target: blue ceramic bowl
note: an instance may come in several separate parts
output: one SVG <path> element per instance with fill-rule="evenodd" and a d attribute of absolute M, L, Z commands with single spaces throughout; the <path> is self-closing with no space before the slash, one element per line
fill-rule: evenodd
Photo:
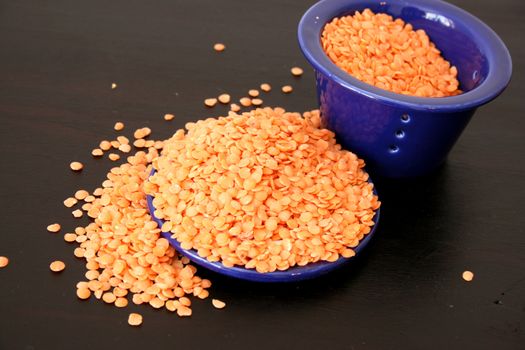
<path fill-rule="evenodd" d="M 455 6 L 438 0 L 388 0 L 384 1 L 358 0 L 324 0 L 311 7 L 303 16 L 298 26 L 298 38 L 301 49 L 315 71 L 319 103 L 324 126 L 334 131 L 343 146 L 364 158 L 371 173 L 388 177 L 409 177 L 422 175 L 431 171 L 441 164 L 478 107 L 497 97 L 509 83 L 512 70 L 511 57 L 502 40 L 486 25 L 474 16 Z M 457 68 L 462 94 L 456 96 L 439 98 L 423 98 L 398 94 L 375 87 L 352 77 L 334 64 L 323 51 L 320 41 L 320 36 L 325 24 L 335 18 L 366 9 L 389 14 L 412 24 L 415 29 L 423 29 L 449 62 Z"/>
<path fill-rule="evenodd" d="M 278 271 L 267 273 L 260 273 L 253 269 L 248 269 L 241 267 L 226 267 L 220 262 L 211 262 L 204 258 L 198 255 L 197 251 L 192 249 L 188 250 L 182 248 L 179 241 L 173 238 L 171 232 L 161 232 L 161 235 L 168 240 L 171 245 L 182 255 L 188 257 L 193 263 L 221 274 L 240 279 L 258 282 L 293 282 L 310 279 L 323 275 L 335 269 L 352 260 L 354 258 L 341 258 L 334 262 L 319 262 L 290 268 L 284 271 Z M 377 229 L 380 215 L 380 209 L 377 209 L 373 220 L 374 222 L 370 232 L 360 241 L 358 246 L 353 249 L 357 256 L 365 247 L 369 243 Z M 161 228 L 165 221 L 158 218 L 154 215 L 155 208 L 153 204 L 153 196 L 147 194 L 147 202 L 149 211 L 152 218 Z M 156 170 L 152 170 L 150 177 L 154 174 Z M 377 195 L 375 188 L 373 192 Z"/>

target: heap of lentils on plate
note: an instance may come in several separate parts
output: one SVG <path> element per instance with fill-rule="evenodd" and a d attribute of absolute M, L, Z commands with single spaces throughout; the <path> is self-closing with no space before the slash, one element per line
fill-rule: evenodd
<path fill-rule="evenodd" d="M 199 255 L 211 261 L 221 261 L 226 267 L 243 266 L 264 273 L 321 261 L 333 262 L 342 257 L 348 258 L 354 255 L 353 248 L 372 230 L 374 215 L 380 204 L 366 173 L 363 169 L 364 162 L 351 152 L 341 149 L 331 131 L 320 127 L 319 111 L 306 112 L 302 117 L 299 113 L 289 113 L 280 108 L 262 108 L 239 114 L 232 112 L 226 117 L 210 118 L 186 125 L 187 133 L 181 129 L 164 142 L 160 157 L 152 159 L 156 173 L 143 184 L 146 193 L 154 196 L 155 216 L 165 221 L 161 231 L 170 233 L 180 242 L 183 249 L 196 249 Z"/>
<path fill-rule="evenodd" d="M 459 85 L 457 78 L 457 69 L 444 59 L 435 44 L 431 42 L 424 30 L 414 30 L 411 24 L 405 22 L 399 18 L 394 20 L 392 16 L 382 13 L 375 14 L 369 8 L 361 12 L 356 11 L 354 15 L 350 15 L 337 18 L 326 24 L 321 35 L 321 43 L 324 50 L 333 63 L 357 79 L 380 88 L 402 94 L 423 97 L 444 97 L 460 94 Z"/>

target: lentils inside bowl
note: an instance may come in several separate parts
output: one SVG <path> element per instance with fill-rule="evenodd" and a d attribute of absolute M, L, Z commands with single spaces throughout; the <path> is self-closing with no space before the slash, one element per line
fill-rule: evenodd
<path fill-rule="evenodd" d="M 424 30 L 414 30 L 411 24 L 405 22 L 401 19 L 395 19 L 390 15 L 383 13 L 374 14 L 369 8 L 361 12 L 357 11 L 352 15 L 337 17 L 325 25 L 321 37 L 321 42 L 323 49 L 333 63 L 357 79 L 383 89 L 402 94 L 423 97 L 440 97 L 453 96 L 461 93 L 457 76 L 458 70 L 441 56 L 441 52 L 430 40 Z"/>

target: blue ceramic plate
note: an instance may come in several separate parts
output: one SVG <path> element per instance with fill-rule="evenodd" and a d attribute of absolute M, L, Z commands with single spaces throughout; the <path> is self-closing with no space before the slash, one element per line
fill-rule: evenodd
<path fill-rule="evenodd" d="M 171 236 L 171 232 L 161 232 L 162 236 L 167 239 L 170 243 L 181 255 L 185 256 L 198 265 L 221 274 L 240 279 L 259 282 L 294 282 L 314 278 L 329 272 L 350 261 L 353 258 L 341 258 L 334 262 L 326 262 L 322 261 L 301 266 L 296 266 L 283 271 L 278 271 L 266 273 L 260 273 L 253 269 L 248 269 L 241 267 L 226 267 L 220 262 L 210 262 L 205 258 L 198 255 L 197 251 L 193 249 L 189 250 L 182 249 L 179 242 Z M 370 232 L 362 239 L 357 247 L 353 248 L 357 256 L 371 240 L 377 228 L 381 209 L 377 209 L 373 220 L 374 222 Z M 154 216 L 153 196 L 147 194 L 147 200 L 148 208 L 153 220 L 161 227 L 165 221 Z M 151 177 L 156 171 L 153 169 L 150 175 Z M 377 195 L 375 187 L 373 192 Z"/>

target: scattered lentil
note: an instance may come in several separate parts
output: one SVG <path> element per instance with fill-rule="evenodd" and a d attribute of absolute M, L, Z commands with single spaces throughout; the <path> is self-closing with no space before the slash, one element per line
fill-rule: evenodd
<path fill-rule="evenodd" d="M 77 209 L 73 211 L 72 214 L 75 218 L 79 218 L 83 216 L 83 214 L 82 210 L 78 209 Z"/>
<path fill-rule="evenodd" d="M 63 201 L 64 206 L 70 208 L 76 204 L 78 203 L 77 199 L 72 197 L 69 197 Z"/>
<path fill-rule="evenodd" d="M 83 168 L 84 167 L 83 164 L 77 161 L 73 161 L 75 162 L 71 162 L 70 165 L 71 170 L 76 171 L 81 171 Z"/>
<path fill-rule="evenodd" d="M 213 47 L 215 51 L 220 52 L 224 51 L 226 47 L 224 44 L 220 43 L 218 43 L 214 44 L 214 47 Z"/>
<path fill-rule="evenodd" d="M 77 287 L 77 291 L 76 293 L 78 298 L 84 300 L 89 299 L 89 298 L 91 295 L 91 291 L 86 287 Z"/>
<path fill-rule="evenodd" d="M 230 102 L 231 98 L 232 97 L 228 94 L 222 94 L 218 96 L 218 101 L 223 104 L 228 104 Z"/>
<path fill-rule="evenodd" d="M 456 95 L 462 92 L 458 88 L 457 69 L 442 57 L 440 52 L 422 29 L 414 30 L 411 24 L 405 22 L 399 18 L 394 20 L 392 16 L 382 13 L 377 14 L 366 8 L 363 12 L 356 11 L 354 15 L 335 18 L 324 27 L 321 37 L 321 43 L 326 54 L 334 63 L 349 74 L 362 81 L 380 88 L 402 94 L 426 97 L 440 97 Z"/>
<path fill-rule="evenodd" d="M 263 101 L 262 99 L 258 98 L 254 98 L 251 100 L 251 104 L 255 106 L 259 106 L 262 105 Z"/>
<path fill-rule="evenodd" d="M 5 267 L 9 264 L 9 260 L 8 258 L 4 256 L 0 256 L 0 268 L 4 268 Z"/>
<path fill-rule="evenodd" d="M 303 73 L 303 69 L 299 67 L 292 67 L 291 69 L 291 73 L 292 75 L 297 77 L 302 75 Z"/>
<path fill-rule="evenodd" d="M 230 106 L 230 110 L 233 112 L 237 112 L 240 111 L 241 107 L 238 105 L 234 103 L 233 102 Z"/>
<path fill-rule="evenodd" d="M 164 120 L 166 121 L 170 121 L 174 119 L 175 116 L 172 114 L 165 114 L 164 116 Z"/>
<path fill-rule="evenodd" d="M 217 299 L 212 299 L 212 305 L 216 308 L 218 309 L 222 309 L 226 306 L 225 302 L 222 301 Z"/>
<path fill-rule="evenodd" d="M 103 155 L 103 150 L 99 148 L 96 148 L 92 150 L 91 154 L 95 157 L 99 157 Z"/>
<path fill-rule="evenodd" d="M 217 103 L 217 98 L 208 98 L 204 100 L 204 104 L 208 107 L 214 107 Z"/>
<path fill-rule="evenodd" d="M 267 83 L 264 83 L 260 85 L 260 89 L 265 92 L 267 92 L 271 91 L 271 85 Z"/>
<path fill-rule="evenodd" d="M 247 107 L 251 106 L 251 99 L 247 97 L 244 97 L 239 100 L 239 101 L 242 106 Z"/>
<path fill-rule="evenodd" d="M 68 233 L 64 234 L 64 241 L 71 243 L 76 241 L 77 237 L 78 236 L 74 233 Z"/>
<path fill-rule="evenodd" d="M 287 94 L 292 92 L 293 90 L 292 86 L 288 85 L 286 85 L 281 88 L 282 92 Z"/>
<path fill-rule="evenodd" d="M 132 326 L 139 326 L 142 324 L 143 320 L 143 318 L 141 314 L 135 313 L 130 313 L 128 317 L 128 324 Z"/>
<path fill-rule="evenodd" d="M 252 97 L 256 97 L 259 96 L 259 91 L 255 89 L 252 89 L 248 91 L 248 95 Z"/>
<path fill-rule="evenodd" d="M 469 282 L 473 280 L 474 276 L 473 272 L 467 270 L 462 273 L 462 277 L 465 281 Z"/>
<path fill-rule="evenodd" d="M 89 192 L 85 190 L 77 190 L 74 195 L 74 197 L 78 200 L 83 200 L 87 197 L 89 196 Z"/>
<path fill-rule="evenodd" d="M 110 153 L 108 156 L 108 158 L 112 161 L 116 161 L 120 159 L 120 155 L 115 153 Z"/>
<path fill-rule="evenodd" d="M 117 84 L 116 83 L 112 83 L 111 85 L 111 89 L 113 90 L 117 88 Z"/>
<path fill-rule="evenodd" d="M 61 261 L 57 260 L 50 263 L 50 270 L 54 272 L 60 272 L 64 270 L 65 268 L 65 263 Z"/>
<path fill-rule="evenodd" d="M 120 122 L 116 122 L 114 126 L 114 130 L 119 131 L 123 130 L 125 126 L 124 123 L 119 121 Z"/>
<path fill-rule="evenodd" d="M 51 224 L 47 226 L 47 230 L 50 232 L 55 233 L 59 231 L 60 231 L 61 228 L 60 224 L 56 223 L 52 224 Z"/>

